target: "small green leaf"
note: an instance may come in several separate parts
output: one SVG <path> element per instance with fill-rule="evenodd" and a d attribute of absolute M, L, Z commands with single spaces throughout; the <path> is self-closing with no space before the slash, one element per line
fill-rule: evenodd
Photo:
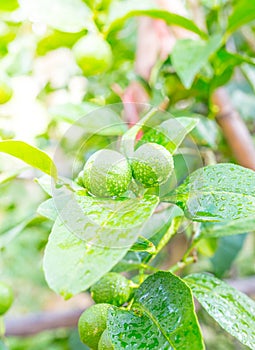
<path fill-rule="evenodd" d="M 23 11 L 32 22 L 42 23 L 48 25 L 53 28 L 60 30 L 60 31 L 73 33 L 80 32 L 83 28 L 89 29 L 93 28 L 94 24 L 92 18 L 93 14 L 86 4 L 81 0 L 54 0 L 54 2 L 47 0 L 19 0 L 20 6 Z"/>
<path fill-rule="evenodd" d="M 204 273 L 191 274 L 185 278 L 185 282 L 189 285 L 196 298 L 210 315 L 212 317 L 219 323 L 221 327 L 235 337 L 242 343 L 253 349 L 255 344 L 255 302 L 244 294 L 211 275 Z"/>
<path fill-rule="evenodd" d="M 136 16 L 147 16 L 158 19 L 164 20 L 168 24 L 182 27 L 203 37 L 208 36 L 203 31 L 196 26 L 194 22 L 187 18 L 165 10 L 159 8 L 154 1 L 148 0 L 140 0 L 139 2 L 134 0 L 128 0 L 123 3 L 122 1 L 115 1 L 111 7 L 107 27 L 107 31 L 108 33 L 112 31 L 120 29 L 128 18 Z"/>
<path fill-rule="evenodd" d="M 0 185 L 4 184 L 14 179 L 18 176 L 23 172 L 29 169 L 26 167 L 18 169 L 6 172 L 1 173 L 0 176 Z"/>
<path fill-rule="evenodd" d="M 139 132 L 153 116 L 157 113 L 157 109 L 155 108 L 151 108 L 139 122 L 138 122 L 126 132 L 125 133 L 122 137 L 121 144 L 121 149 L 122 151 L 127 157 L 132 156 L 135 148 L 135 144 L 137 135 Z"/>
<path fill-rule="evenodd" d="M 144 252 L 153 253 L 156 251 L 154 244 L 145 238 L 141 236 L 137 238 L 138 239 L 130 249 L 130 251 L 140 251 Z"/>
<path fill-rule="evenodd" d="M 208 63 L 209 59 L 213 53 L 215 53 L 221 45 L 221 35 L 216 35 L 211 37 L 208 41 L 187 39 L 178 40 L 175 45 L 172 52 L 172 62 L 174 67 L 184 86 L 188 89 L 191 87 L 197 74 L 206 63 Z"/>
<path fill-rule="evenodd" d="M 218 243 L 218 247 L 215 253 L 210 259 L 213 269 L 213 271 L 216 276 L 220 278 L 224 276 L 225 272 L 227 272 L 231 267 L 234 261 L 241 250 L 245 241 L 246 237 L 246 235 L 237 235 L 233 237 L 223 237 L 219 239 Z"/>
<path fill-rule="evenodd" d="M 166 121 L 162 123 L 158 126 L 152 129 L 145 133 L 141 140 L 143 142 L 151 142 L 158 143 L 168 149 L 170 153 L 174 153 L 183 141 L 187 134 L 191 132 L 195 127 L 199 121 L 197 119 L 191 118 L 179 117 L 181 118 L 173 118 Z"/>
<path fill-rule="evenodd" d="M 116 309 L 109 310 L 108 322 L 107 326 L 112 342 L 117 349 L 136 349 L 149 348 L 147 349 L 197 350 L 204 349 L 201 333 L 195 313 L 191 292 L 187 285 L 178 277 L 168 272 L 159 272 L 147 278 L 135 293 L 132 311 L 127 311 Z"/>
<path fill-rule="evenodd" d="M 57 181 L 57 169 L 54 163 L 50 157 L 44 152 L 22 141 L 9 140 L 7 141 L 0 141 L 0 151 L 11 155 L 38 169 L 47 174 L 51 176 Z"/>
<path fill-rule="evenodd" d="M 49 219 L 50 220 L 55 221 L 57 218 L 58 213 L 54 202 L 54 199 L 51 198 L 41 203 L 37 210 L 37 213 L 42 216 Z"/>
<path fill-rule="evenodd" d="M 182 185 L 178 187 L 174 193 L 168 197 L 161 200 L 174 202 L 182 207 L 186 216 L 195 221 L 224 221 L 235 220 L 254 217 L 255 213 L 255 172 L 234 164 L 218 164 L 198 169 L 189 176 Z"/>
<path fill-rule="evenodd" d="M 49 285 L 55 292 L 60 294 L 66 299 L 88 288 L 107 272 L 111 270 L 116 263 L 120 261 L 137 239 L 144 224 L 148 220 L 158 203 L 158 198 L 154 196 L 149 196 L 142 199 L 102 200 L 94 197 L 82 196 L 77 195 L 75 200 L 71 200 L 67 201 L 67 198 L 59 197 L 59 199 L 67 203 L 54 225 L 46 249 L 44 259 L 44 268 L 46 279 Z"/>
<path fill-rule="evenodd" d="M 235 5 L 233 9 L 233 11 L 228 20 L 228 22 L 227 33 L 230 34 L 237 30 L 240 27 L 254 20 L 255 20 L 255 5 L 254 1 L 246 0 L 239 0 Z"/>
<path fill-rule="evenodd" d="M 42 219 L 37 217 L 34 214 L 25 219 L 21 222 L 10 229 L 0 234 L 0 249 L 5 247 L 21 233 L 26 227 L 31 226 L 35 224 L 37 224 L 43 221 Z"/>

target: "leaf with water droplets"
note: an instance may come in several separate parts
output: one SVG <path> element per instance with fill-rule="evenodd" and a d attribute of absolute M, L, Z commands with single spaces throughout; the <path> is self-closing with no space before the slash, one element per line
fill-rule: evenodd
<path fill-rule="evenodd" d="M 176 189 L 171 195 L 162 200 L 167 201 L 174 202 L 182 207 L 185 212 L 185 215 L 195 221 L 226 221 L 244 218 L 254 217 L 255 213 L 255 172 L 234 164 L 219 164 L 215 165 L 209 166 L 197 170 L 188 177 L 183 184 Z"/>
<path fill-rule="evenodd" d="M 191 288 L 193 293 L 196 298 L 210 315 L 219 323 L 221 327 L 235 337 L 242 343 L 253 349 L 255 348 L 255 302 L 244 294 L 235 289 L 224 282 L 216 278 L 212 275 L 204 273 L 198 273 L 187 276 L 185 280 Z"/>
<path fill-rule="evenodd" d="M 204 345 L 195 312 L 191 292 L 188 286 L 178 277 L 168 272 L 161 271 L 147 278 L 136 292 L 134 298 L 134 302 L 132 306 L 132 311 L 127 311 L 116 309 L 109 310 L 108 324 L 107 326 L 112 342 L 117 349 L 140 349 L 145 348 L 163 350 L 169 349 L 176 350 L 199 350 L 204 349 Z"/>
<path fill-rule="evenodd" d="M 56 198 L 66 204 L 63 208 L 55 222 L 45 251 L 44 262 L 44 268 L 46 279 L 49 285 L 55 292 L 60 294 L 67 299 L 80 292 L 87 289 L 99 279 L 124 257 L 126 253 L 137 239 L 144 224 L 148 220 L 158 203 L 158 198 L 155 196 L 149 196 L 139 199 L 101 200 L 97 198 L 86 196 L 64 197 L 64 195 Z"/>
<path fill-rule="evenodd" d="M 183 117 L 178 118 L 172 118 L 163 122 L 158 126 L 149 130 L 149 131 L 145 133 L 141 140 L 143 142 L 151 142 L 160 144 L 169 150 L 173 154 L 177 149 L 183 141 L 186 136 L 194 129 L 198 122 L 199 119 Z"/>

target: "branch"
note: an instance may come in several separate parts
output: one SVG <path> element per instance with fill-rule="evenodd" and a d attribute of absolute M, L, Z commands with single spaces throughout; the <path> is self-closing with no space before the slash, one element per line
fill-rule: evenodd
<path fill-rule="evenodd" d="M 24 337 L 33 335 L 41 332 L 47 330 L 51 330 L 59 328 L 69 328 L 76 327 L 79 318 L 81 314 L 84 310 L 84 309 L 76 309 L 68 311 L 41 312 L 40 313 L 30 314 L 23 316 L 9 318 L 9 317 L 5 320 L 6 331 L 5 336 L 17 336 Z"/>
<path fill-rule="evenodd" d="M 255 170 L 255 149 L 252 138 L 247 127 L 237 111 L 234 108 L 225 89 L 223 88 L 219 88 L 214 92 L 213 96 L 213 100 L 214 104 L 218 107 L 217 121 L 222 129 L 224 135 L 232 151 L 234 156 L 239 164 L 245 167 Z"/>
<path fill-rule="evenodd" d="M 73 310 L 68 311 L 64 311 L 44 312 L 34 314 L 30 314 L 23 316 L 8 318 L 6 320 L 6 336 L 12 336 L 25 337 L 37 334 L 46 330 L 51 330 L 59 328 L 72 328 L 77 327 L 78 320 L 81 314 L 85 310 L 78 308 Z M 248 295 L 253 296 L 255 295 L 255 276 L 234 280 L 226 280 L 226 282 L 240 291 Z"/>

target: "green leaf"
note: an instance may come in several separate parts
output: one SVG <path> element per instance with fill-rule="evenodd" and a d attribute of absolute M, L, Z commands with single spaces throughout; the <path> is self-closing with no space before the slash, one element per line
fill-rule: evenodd
<path fill-rule="evenodd" d="M 146 348 L 150 349 L 197 350 L 204 349 L 203 341 L 197 319 L 195 313 L 191 292 L 187 285 L 178 277 L 168 272 L 159 272 L 147 278 L 135 293 L 132 311 L 126 311 L 115 308 L 109 310 L 107 327 L 113 344 L 117 349 L 139 349 Z"/>
<path fill-rule="evenodd" d="M 181 209 L 175 205 L 171 205 L 165 209 L 159 212 L 155 212 L 144 225 L 141 231 L 141 235 L 145 237 L 150 240 L 156 248 L 156 252 L 162 248 L 177 232 L 178 227 L 180 222 L 180 218 L 183 217 L 183 213 Z M 141 268 L 143 263 L 147 263 L 155 256 L 155 252 L 151 253 L 147 252 L 137 252 L 129 251 L 123 259 L 117 265 L 114 269 L 117 272 L 127 271 L 134 270 Z"/>
<path fill-rule="evenodd" d="M 211 263 L 213 268 L 213 271 L 216 276 L 220 278 L 224 276 L 225 272 L 229 270 L 231 267 L 238 254 L 241 250 L 243 246 L 244 242 L 246 238 L 246 235 L 237 235 L 233 237 L 223 237 L 219 240 L 218 245 L 218 247 L 213 257 L 210 258 Z"/>
<path fill-rule="evenodd" d="M 219 141 L 220 133 L 219 128 L 215 121 L 213 120 L 208 119 L 208 118 L 201 115 L 194 114 L 194 117 L 198 119 L 199 121 L 197 125 L 191 132 L 192 137 L 197 145 L 213 148 L 211 149 L 217 149 Z"/>
<path fill-rule="evenodd" d="M 168 24 L 182 27 L 203 37 L 208 36 L 203 31 L 196 26 L 194 22 L 187 18 L 161 9 L 156 5 L 154 1 L 146 0 L 140 0 L 139 2 L 134 0 L 128 0 L 123 3 L 122 1 L 114 2 L 110 9 L 109 18 L 107 25 L 107 31 L 108 33 L 112 31 L 120 29 L 124 24 L 127 19 L 136 16 L 147 16 L 158 19 L 162 19 Z"/>
<path fill-rule="evenodd" d="M 221 223 L 202 223 L 199 237 L 203 238 L 216 237 L 220 237 L 229 236 L 247 233 L 255 231 L 255 218 L 253 217 L 248 217 L 246 218 L 242 218 L 232 221 L 228 221 Z"/>
<path fill-rule="evenodd" d="M 212 317 L 219 323 L 219 325 L 242 343 L 254 350 L 255 338 L 255 304 L 253 300 L 249 298 L 244 294 L 211 275 L 204 273 L 191 274 L 185 278 L 185 282 L 187 282 L 196 298 L 210 315 Z"/>
<path fill-rule="evenodd" d="M 173 49 L 171 57 L 172 57 L 172 63 L 174 67 L 184 86 L 188 89 L 191 87 L 197 74 L 209 60 L 212 54 L 216 52 L 221 45 L 221 35 L 213 35 L 208 41 L 187 39 L 179 40 L 176 43 Z"/>
<path fill-rule="evenodd" d="M 41 203 L 37 210 L 37 213 L 42 216 L 49 219 L 50 220 L 55 221 L 57 218 L 58 213 L 54 202 L 54 199 L 51 198 Z"/>
<path fill-rule="evenodd" d="M 0 141 L 0 152 L 4 152 L 17 158 L 34 167 L 51 176 L 56 180 L 58 175 L 57 174 L 57 169 L 54 163 L 50 157 L 44 152 L 22 141 L 9 140 L 7 141 Z"/>
<path fill-rule="evenodd" d="M 6 172 L 1 173 L 0 176 L 0 185 L 4 184 L 14 179 L 18 176 L 23 172 L 29 169 L 26 167 L 18 169 Z"/>
<path fill-rule="evenodd" d="M 140 251 L 144 252 L 153 253 L 157 250 L 156 249 L 153 243 L 142 236 L 141 235 L 130 249 L 130 251 Z"/>
<path fill-rule="evenodd" d="M 142 199 L 102 200 L 92 197 L 76 195 L 78 202 L 61 196 L 58 199 L 68 204 L 62 210 L 60 217 L 58 217 L 53 227 L 46 249 L 44 259 L 44 268 L 46 279 L 49 285 L 55 292 L 60 294 L 67 299 L 80 292 L 87 289 L 114 266 L 117 262 L 121 260 L 126 253 L 137 239 L 144 224 L 148 220 L 158 203 L 158 198 L 154 196 L 149 196 Z"/>
<path fill-rule="evenodd" d="M 132 156 L 135 148 L 135 144 L 137 135 L 139 132 L 146 124 L 157 112 L 158 110 L 155 108 L 151 108 L 144 116 L 144 117 L 126 132 L 125 133 L 122 137 L 121 142 L 121 149 L 124 154 L 128 157 Z"/>
<path fill-rule="evenodd" d="M 45 24 L 51 27 L 59 30 L 65 32 L 75 33 L 80 31 L 85 28 L 92 29 L 94 25 L 92 18 L 93 14 L 86 4 L 81 0 L 54 0 L 54 2 L 47 0 L 19 0 L 20 6 L 29 19 L 33 22 L 37 22 Z"/>
<path fill-rule="evenodd" d="M 25 219 L 21 222 L 10 229 L 0 234 L 0 249 L 4 248 L 5 247 L 13 241 L 18 235 L 22 233 L 25 228 L 29 226 L 34 226 L 32 225 L 40 223 L 45 220 L 37 217 L 34 214 Z"/>
<path fill-rule="evenodd" d="M 191 132 L 195 127 L 199 121 L 197 119 L 191 118 L 179 117 L 181 118 L 173 118 L 166 121 L 162 123 L 158 126 L 152 129 L 145 133 L 141 140 L 143 142 L 154 142 L 160 144 L 166 148 L 173 154 L 177 149 L 183 141 L 187 134 Z"/>
<path fill-rule="evenodd" d="M 182 185 L 178 187 L 173 194 L 161 200 L 174 202 L 182 207 L 186 216 L 195 221 L 227 221 L 254 217 L 255 213 L 255 172 L 234 164 L 218 164 L 198 169 L 189 176 Z"/>
<path fill-rule="evenodd" d="M 39 178 L 37 178 L 36 177 L 35 182 L 39 184 L 43 191 L 51 197 L 53 196 L 53 189 L 51 179 L 48 175 L 44 175 Z"/>
<path fill-rule="evenodd" d="M 50 109 L 50 113 L 55 120 L 67 122 L 68 123 L 77 125 L 82 127 L 86 133 L 91 134 L 96 134 L 106 136 L 110 136 L 121 135 L 127 130 L 127 126 L 115 111 L 109 107 L 103 107 L 103 110 L 96 105 L 88 102 L 77 105 L 70 103 L 56 106 Z"/>
<path fill-rule="evenodd" d="M 86 102 L 79 104 L 67 103 L 54 106 L 49 109 L 49 113 L 53 119 L 59 121 L 63 121 L 72 124 L 89 113 L 99 108 L 98 106 L 92 103 L 88 102 Z"/>
<path fill-rule="evenodd" d="M 233 9 L 233 11 L 228 20 L 228 22 L 227 33 L 230 34 L 237 30 L 240 27 L 254 20 L 255 20 L 255 5 L 254 1 L 246 0 L 239 0 L 236 4 Z"/>

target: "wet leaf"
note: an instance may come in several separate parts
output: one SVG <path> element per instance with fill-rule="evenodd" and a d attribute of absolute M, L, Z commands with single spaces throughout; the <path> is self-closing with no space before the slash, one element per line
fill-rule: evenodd
<path fill-rule="evenodd" d="M 189 176 L 182 185 L 178 187 L 176 191 L 171 196 L 164 198 L 164 201 L 172 201 L 181 206 L 185 210 L 185 215 L 195 221 L 224 221 L 235 220 L 254 217 L 255 213 L 255 172 L 234 164 L 218 164 L 198 169 Z"/>
<path fill-rule="evenodd" d="M 63 208 L 53 227 L 46 249 L 44 259 L 44 268 L 46 279 L 49 285 L 55 292 L 60 294 L 67 299 L 80 292 L 87 289 L 99 279 L 107 272 L 111 270 L 116 263 L 119 262 L 137 239 L 140 234 L 141 229 L 150 216 L 157 205 L 158 201 L 157 197 L 152 196 L 139 200 L 101 200 L 97 198 L 76 195 L 78 196 L 73 200 L 63 196 L 57 197 L 67 204 Z"/>
<path fill-rule="evenodd" d="M 109 315 L 107 327 L 113 344 L 119 349 L 137 349 L 148 348 L 161 350 L 166 349 L 195 350 L 204 349 L 203 341 L 197 319 L 195 313 L 191 292 L 187 285 L 178 277 L 168 272 L 158 272 L 145 280 L 135 294 L 131 312 L 117 309 L 109 310 Z"/>
<path fill-rule="evenodd" d="M 243 218 L 235 220 L 228 221 L 221 223 L 202 223 L 201 228 L 200 237 L 208 238 L 211 237 L 219 237 L 230 236 L 234 235 L 243 234 L 255 231 L 255 218 L 253 217 L 246 217 L 248 218 Z"/>
<path fill-rule="evenodd" d="M 160 144 L 169 150 L 169 152 L 173 154 L 177 149 L 183 141 L 187 134 L 191 132 L 195 127 L 198 122 L 198 120 L 194 118 L 189 118 L 182 117 L 178 118 L 172 118 L 162 123 L 158 126 L 152 129 L 145 133 L 141 140 L 143 142 L 151 142 Z"/>
<path fill-rule="evenodd" d="M 191 288 L 194 295 L 209 314 L 212 317 L 219 323 L 221 327 L 235 337 L 242 343 L 248 346 L 252 349 L 254 349 L 255 341 L 255 302 L 244 294 L 211 275 L 204 273 L 198 273 L 187 276 L 185 280 Z"/>

